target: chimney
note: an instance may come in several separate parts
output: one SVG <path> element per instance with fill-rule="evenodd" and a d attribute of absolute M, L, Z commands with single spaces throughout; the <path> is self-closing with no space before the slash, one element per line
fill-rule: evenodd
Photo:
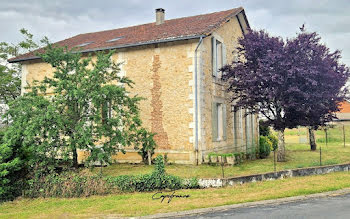
<path fill-rule="evenodd" d="M 157 8 L 156 10 L 155 8 L 156 14 L 156 25 L 159 25 L 164 23 L 165 11 L 163 8 Z"/>

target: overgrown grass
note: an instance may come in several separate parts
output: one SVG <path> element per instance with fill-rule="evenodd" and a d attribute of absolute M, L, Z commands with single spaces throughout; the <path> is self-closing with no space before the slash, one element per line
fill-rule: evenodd
<path fill-rule="evenodd" d="M 11 202 L 4 203 L 0 205 L 0 218 L 82 218 L 95 217 L 118 216 L 139 216 L 167 212 L 189 210 L 193 209 L 256 201 L 311 194 L 341 189 L 350 187 L 350 172 L 339 172 L 323 175 L 291 178 L 280 180 L 251 183 L 230 187 L 215 189 L 179 190 L 175 194 L 184 195 L 190 195 L 190 198 L 173 198 L 170 203 L 164 202 L 162 203 L 158 200 L 152 200 L 153 193 L 133 193 L 117 195 L 101 196 L 97 196 L 86 198 L 78 198 L 66 199 L 62 198 L 34 199 L 21 199 Z"/>
<path fill-rule="evenodd" d="M 310 146 L 307 144 L 286 144 L 287 162 L 277 163 L 277 171 L 280 170 L 318 166 L 320 165 L 319 158 L 319 150 L 315 151 L 310 151 Z M 197 166 L 189 165 L 172 164 L 166 166 L 167 173 L 185 178 L 197 177 L 198 178 L 218 178 L 222 177 L 222 173 L 221 166 L 201 165 Z M 273 156 L 272 152 L 269 157 L 265 159 L 252 160 L 245 161 L 241 164 L 236 166 L 225 166 L 224 171 L 225 177 L 239 176 L 274 171 Z M 338 143 L 329 143 L 327 147 L 324 143 L 318 143 L 318 147 L 322 146 L 322 165 L 327 165 L 345 163 L 350 162 L 350 146 L 343 147 L 343 145 Z M 154 167 L 141 164 L 115 164 L 108 167 L 103 168 L 102 174 L 112 176 L 125 175 L 129 174 L 133 175 L 151 173 Z M 99 172 L 99 168 L 94 171 Z"/>

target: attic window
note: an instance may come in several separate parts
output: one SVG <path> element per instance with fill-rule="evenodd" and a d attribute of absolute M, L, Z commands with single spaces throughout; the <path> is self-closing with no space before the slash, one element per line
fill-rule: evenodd
<path fill-rule="evenodd" d="M 76 46 L 77 47 L 83 47 L 93 43 L 95 42 L 85 42 L 87 43 L 83 43 Z"/>
<path fill-rule="evenodd" d="M 107 41 L 105 42 L 114 42 L 123 38 L 125 38 L 123 36 L 121 37 L 117 37 Z"/>

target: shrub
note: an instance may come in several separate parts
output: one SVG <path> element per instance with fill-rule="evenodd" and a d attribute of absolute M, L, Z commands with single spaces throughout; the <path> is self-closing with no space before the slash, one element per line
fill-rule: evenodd
<path fill-rule="evenodd" d="M 158 155 L 155 161 L 155 169 L 151 174 L 147 174 L 134 176 L 122 175 L 124 176 L 110 177 L 108 178 L 108 182 L 115 186 L 122 191 L 130 192 L 139 191 L 137 192 L 150 191 L 168 189 L 174 190 L 183 188 L 184 186 L 183 180 L 179 177 L 166 174 L 163 156 Z"/>
<path fill-rule="evenodd" d="M 244 152 L 237 152 L 239 153 L 234 153 L 233 155 L 235 158 L 235 164 L 237 164 L 237 165 L 242 163 L 244 159 L 244 154 L 245 156 Z"/>
<path fill-rule="evenodd" d="M 62 197 L 66 198 L 79 197 L 87 197 L 93 195 L 102 195 L 109 194 L 114 192 L 113 184 L 108 183 L 101 175 L 91 175 L 83 173 L 79 173 L 68 171 L 60 174 L 54 173 L 45 176 L 39 177 L 35 177 L 28 181 L 29 185 L 29 188 L 25 190 L 24 195 L 26 197 L 34 198 L 39 197 Z"/>
<path fill-rule="evenodd" d="M 271 133 L 270 127 L 267 125 L 266 121 L 260 120 L 259 121 L 259 135 L 262 136 L 269 136 Z"/>
<path fill-rule="evenodd" d="M 278 147 L 278 139 L 275 135 L 271 133 L 268 137 L 269 141 L 270 140 L 272 147 L 271 146 L 272 151 L 275 151 Z"/>
<path fill-rule="evenodd" d="M 11 200 L 21 195 L 21 189 L 25 185 L 25 181 L 26 169 L 24 164 L 24 160 L 22 158 L 24 153 L 17 140 L 15 136 L 9 135 L 6 130 L 2 129 L 4 130 L 0 130 L 0 202 L 4 201 Z"/>
<path fill-rule="evenodd" d="M 184 188 L 189 189 L 196 189 L 200 188 L 198 179 L 195 177 L 193 177 L 189 179 L 184 182 Z"/>
<path fill-rule="evenodd" d="M 269 156 L 269 155 L 271 151 L 272 144 L 268 137 L 264 136 L 260 136 L 259 147 L 259 158 L 263 159 Z"/>
<path fill-rule="evenodd" d="M 138 144 L 142 145 L 141 146 L 141 148 L 139 148 L 138 154 L 141 155 L 142 159 L 142 161 L 146 164 L 148 164 L 148 157 L 150 153 L 151 158 L 157 145 L 156 144 L 153 137 L 154 137 L 155 133 L 148 132 L 146 129 L 142 128 L 139 130 L 138 137 Z"/>

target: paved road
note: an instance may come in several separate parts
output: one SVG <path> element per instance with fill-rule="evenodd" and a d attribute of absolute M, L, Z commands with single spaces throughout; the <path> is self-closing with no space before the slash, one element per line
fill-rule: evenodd
<path fill-rule="evenodd" d="M 246 219 L 279 218 L 289 218 L 293 219 L 302 218 L 313 218 L 318 219 L 329 218 L 333 219 L 340 218 L 350 219 L 350 194 L 336 196 L 312 199 L 294 202 L 277 204 L 271 205 L 264 205 L 252 207 L 240 208 L 236 208 L 228 210 L 220 211 L 199 215 L 187 216 L 182 218 L 233 218 Z"/>

